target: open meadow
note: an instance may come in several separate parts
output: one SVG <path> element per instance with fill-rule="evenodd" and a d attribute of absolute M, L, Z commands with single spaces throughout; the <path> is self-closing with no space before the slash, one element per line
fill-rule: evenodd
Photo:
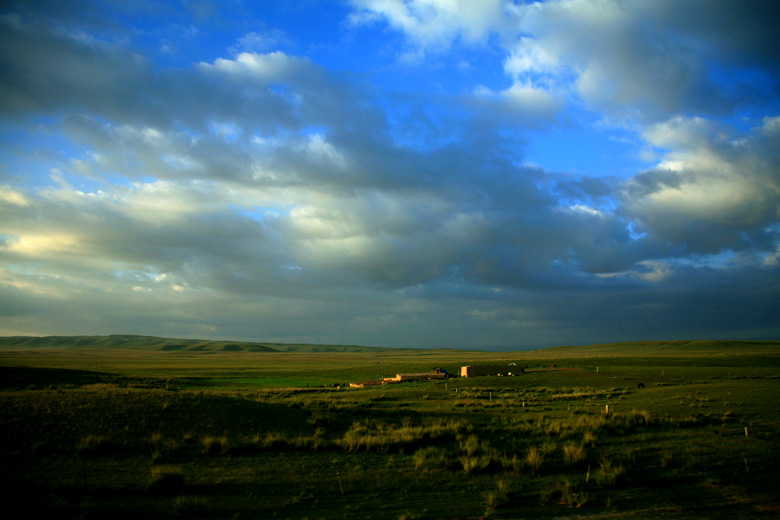
<path fill-rule="evenodd" d="M 118 337 L 94 342 L 28 342 L 12 338 L 0 339 L 0 453 L 4 510 L 13 518 L 40 513 L 50 518 L 199 518 L 362 519 L 591 518 L 598 519 L 779 518 L 780 506 L 780 342 L 680 342 L 601 345 L 506 353 L 450 350 L 410 350 L 192 342 L 146 338 Z M 347 384 L 443 368 L 454 374 L 464 365 L 509 366 L 516 375 L 457 378 L 350 388 Z"/>

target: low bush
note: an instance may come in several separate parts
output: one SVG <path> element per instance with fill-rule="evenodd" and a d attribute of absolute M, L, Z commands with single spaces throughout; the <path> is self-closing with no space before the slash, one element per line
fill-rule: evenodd
<path fill-rule="evenodd" d="M 182 495 L 176 498 L 174 502 L 174 509 L 177 514 L 183 516 L 199 516 L 204 515 L 207 511 L 207 502 L 202 496 Z"/>
<path fill-rule="evenodd" d="M 228 448 L 228 439 L 224 436 L 218 437 L 210 436 L 206 436 L 201 439 L 202 454 L 212 455 L 225 454 Z"/>
<path fill-rule="evenodd" d="M 563 446 L 564 459 L 566 463 L 570 465 L 574 465 L 579 463 L 585 460 L 587 453 L 584 445 L 580 444 L 568 444 Z"/>
<path fill-rule="evenodd" d="M 170 466 L 154 466 L 151 470 L 149 479 L 147 483 L 147 491 L 156 495 L 175 495 L 181 493 L 184 488 L 185 481 L 181 468 Z"/>
<path fill-rule="evenodd" d="M 542 466 L 545 457 L 543 451 L 536 447 L 530 447 L 526 453 L 525 462 L 528 468 L 533 472 L 538 472 Z"/>
<path fill-rule="evenodd" d="M 543 503 L 556 503 L 570 507 L 579 508 L 586 504 L 590 498 L 589 493 L 583 489 L 581 485 L 572 481 L 567 477 L 557 481 L 550 487 L 542 491 L 541 497 Z"/>
<path fill-rule="evenodd" d="M 625 473 L 625 468 L 621 465 L 615 464 L 611 459 L 605 458 L 599 462 L 599 467 L 595 473 L 595 479 L 598 485 L 605 487 L 611 487 L 616 485 Z"/>
<path fill-rule="evenodd" d="M 414 461 L 416 469 L 444 469 L 452 466 L 452 457 L 445 449 L 438 447 L 425 447 L 415 452 L 414 457 Z"/>
<path fill-rule="evenodd" d="M 112 445 L 106 437 L 98 435 L 89 434 L 81 438 L 76 445 L 76 451 L 79 456 L 86 457 L 94 457 L 106 454 L 111 451 Z"/>

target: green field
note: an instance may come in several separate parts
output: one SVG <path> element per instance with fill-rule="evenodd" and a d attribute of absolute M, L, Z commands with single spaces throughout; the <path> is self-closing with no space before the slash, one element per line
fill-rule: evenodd
<path fill-rule="evenodd" d="M 780 342 L 676 342 L 613 344 L 506 353 L 177 340 L 132 336 L 71 338 L 0 338 L 0 398 L 2 489 L 7 519 L 38 512 L 53 518 L 215 518 L 365 519 L 588 518 L 598 519 L 691 518 L 779 518 L 780 509 Z M 333 386 L 441 367 L 455 373 L 461 365 L 512 364 L 528 369 L 517 376 L 464 378 L 353 389 Z"/>

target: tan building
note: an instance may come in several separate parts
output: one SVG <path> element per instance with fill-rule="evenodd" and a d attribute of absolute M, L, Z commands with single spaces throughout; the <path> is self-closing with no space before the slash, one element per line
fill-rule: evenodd
<path fill-rule="evenodd" d="M 476 366 L 465 366 L 461 367 L 460 376 L 465 377 L 494 376 L 513 376 L 519 373 L 522 373 L 522 369 L 513 364 L 508 366 L 500 365 Z"/>
<path fill-rule="evenodd" d="M 437 368 L 429 372 L 417 373 L 400 373 L 393 377 L 387 377 L 382 380 L 375 380 L 358 383 L 350 383 L 350 388 L 363 388 L 369 386 L 373 386 L 398 383 L 403 382 L 426 381 L 445 379 L 451 376 L 446 370 Z"/>
<path fill-rule="evenodd" d="M 383 380 L 389 383 L 396 382 L 423 381 L 428 381 L 432 380 L 445 379 L 447 378 L 447 374 L 443 372 L 434 370 L 435 371 L 420 373 L 412 373 L 396 374 L 396 376 L 392 378 L 386 378 Z"/>

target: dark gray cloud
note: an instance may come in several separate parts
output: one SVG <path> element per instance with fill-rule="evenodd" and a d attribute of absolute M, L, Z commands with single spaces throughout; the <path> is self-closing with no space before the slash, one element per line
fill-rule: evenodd
<path fill-rule="evenodd" d="M 37 4 L 0 18 L 0 106 L 4 128 L 45 128 L 65 141 L 64 149 L 21 152 L 45 156 L 49 172 L 0 171 L 0 330 L 9 333 L 139 333 L 167 335 L 410 346 L 526 346 L 675 337 L 770 335 L 778 330 L 770 309 L 777 309 L 779 252 L 780 122 L 771 113 L 741 129 L 715 123 L 711 115 L 737 105 L 736 91 L 711 80 L 702 59 L 716 59 L 727 65 L 760 67 L 770 79 L 777 73 L 773 35 L 762 19 L 751 35 L 725 28 L 728 16 L 747 28 L 758 12 L 723 4 L 723 14 L 685 22 L 686 2 L 605 5 L 612 18 L 594 17 L 594 3 L 565 1 L 518 7 L 520 13 L 493 26 L 494 8 L 471 27 L 468 16 L 411 24 L 415 45 L 434 45 L 444 53 L 443 38 L 462 38 L 470 45 L 483 44 L 492 32 L 499 33 L 513 87 L 442 93 L 390 93 L 358 76 L 331 71 L 306 58 L 274 50 L 267 41 L 250 48 L 250 31 L 226 44 L 225 56 L 197 59 L 182 67 L 161 67 L 140 51 L 134 35 L 119 37 L 101 17 L 76 23 L 78 9 Z M 523 162 L 526 129 L 555 128 L 558 111 L 570 110 L 575 89 L 587 107 L 604 109 L 605 119 L 626 115 L 654 157 L 654 168 L 613 179 L 549 170 Z M 534 112 L 525 101 L 542 94 L 551 103 Z M 536 41 L 510 36 L 520 23 Z"/>

